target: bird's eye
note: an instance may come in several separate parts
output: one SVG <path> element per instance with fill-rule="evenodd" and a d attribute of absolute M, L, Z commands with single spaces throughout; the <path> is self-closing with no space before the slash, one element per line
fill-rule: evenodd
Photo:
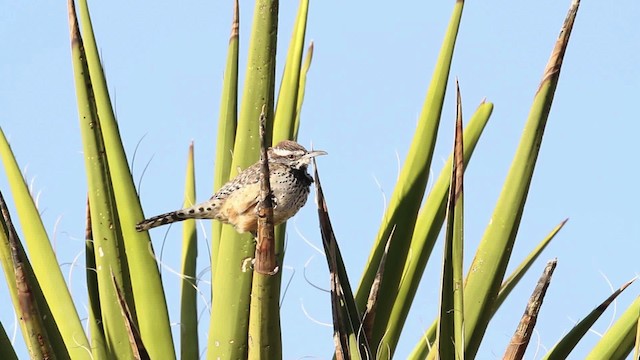
<path fill-rule="evenodd" d="M 289 155 L 288 156 L 289 159 L 294 159 L 295 157 L 295 155 L 293 154 L 291 154 Z"/>

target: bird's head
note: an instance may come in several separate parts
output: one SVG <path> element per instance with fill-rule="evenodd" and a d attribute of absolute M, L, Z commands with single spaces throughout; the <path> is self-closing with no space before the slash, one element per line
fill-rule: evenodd
<path fill-rule="evenodd" d="M 319 150 L 311 151 L 306 150 L 303 146 L 294 141 L 288 140 L 283 140 L 273 147 L 269 149 L 269 159 L 271 162 L 284 164 L 292 168 L 303 170 L 308 166 L 312 158 L 327 154 L 327 152 Z"/>

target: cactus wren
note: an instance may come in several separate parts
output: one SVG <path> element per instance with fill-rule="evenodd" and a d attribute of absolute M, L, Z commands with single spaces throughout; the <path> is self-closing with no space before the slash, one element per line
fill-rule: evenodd
<path fill-rule="evenodd" d="M 219 189 L 208 201 L 180 210 L 167 213 L 144 220 L 136 225 L 136 231 L 144 231 L 159 226 L 188 219 L 215 219 L 233 226 L 240 233 L 249 231 L 255 234 L 257 230 L 257 208 L 260 192 L 260 162 L 257 162 L 243 171 Z M 307 172 L 307 167 L 313 157 L 328 154 L 323 151 L 308 151 L 302 146 L 294 141 L 284 140 L 268 150 L 268 158 L 270 174 L 270 182 L 274 203 L 274 224 L 278 225 L 296 214 L 305 203 L 307 199 L 313 179 Z"/>

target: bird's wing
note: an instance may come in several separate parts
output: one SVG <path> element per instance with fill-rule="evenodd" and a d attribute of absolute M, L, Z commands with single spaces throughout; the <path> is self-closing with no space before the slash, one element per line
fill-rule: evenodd
<path fill-rule="evenodd" d="M 256 166 L 255 165 L 244 170 L 234 179 L 225 184 L 212 198 L 213 201 L 225 198 L 218 213 L 217 219 L 232 224 L 237 224 L 240 216 L 247 214 L 251 211 L 254 211 L 259 199 L 259 172 L 252 168 Z"/>
<path fill-rule="evenodd" d="M 235 178 L 230 180 L 225 184 L 212 196 L 211 200 L 216 200 L 220 198 L 226 198 L 236 191 L 242 187 L 248 186 L 255 183 L 259 183 L 259 178 L 260 174 L 258 169 L 252 169 L 260 164 L 255 164 L 250 167 L 239 173 Z"/>
<path fill-rule="evenodd" d="M 234 209 L 237 214 L 245 214 L 254 209 L 259 202 L 260 186 L 260 182 L 249 184 L 244 186 L 243 189 L 235 192 L 232 199 L 230 198 L 232 205 Z"/>

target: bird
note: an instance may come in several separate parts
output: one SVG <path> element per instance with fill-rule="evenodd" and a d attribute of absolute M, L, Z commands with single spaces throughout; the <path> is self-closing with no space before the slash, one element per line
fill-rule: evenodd
<path fill-rule="evenodd" d="M 214 219 L 226 224 L 232 225 L 238 233 L 251 232 L 255 237 L 258 222 L 257 205 L 260 198 L 260 179 L 261 165 L 259 161 L 240 172 L 235 178 L 222 186 L 208 201 L 189 207 L 159 215 L 139 222 L 136 226 L 136 230 L 140 232 L 163 225 L 188 219 Z M 320 150 L 309 151 L 295 141 L 283 140 L 273 147 L 268 148 L 267 153 L 269 167 L 272 198 L 274 202 L 273 215 L 275 225 L 281 224 L 296 214 L 307 201 L 313 179 L 307 172 L 308 166 L 313 158 L 328 153 Z"/>

